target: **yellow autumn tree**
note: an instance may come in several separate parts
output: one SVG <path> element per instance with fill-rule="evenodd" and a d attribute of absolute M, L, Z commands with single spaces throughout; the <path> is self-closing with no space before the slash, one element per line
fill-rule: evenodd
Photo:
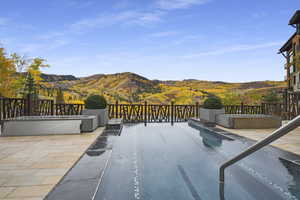
<path fill-rule="evenodd" d="M 49 67 L 50 66 L 44 63 L 47 61 L 41 58 L 27 59 L 26 60 L 25 56 L 21 56 L 15 53 L 11 54 L 12 55 L 7 55 L 4 48 L 0 46 L 0 97 L 20 97 L 24 89 L 26 82 L 26 78 L 29 72 L 33 79 L 34 83 L 38 86 L 42 80 L 41 75 L 41 69 L 45 67 Z"/>
<path fill-rule="evenodd" d="M 49 67 L 49 65 L 45 64 L 46 60 L 41 58 L 37 58 L 33 59 L 30 63 L 28 67 L 27 72 L 31 74 L 36 84 L 39 85 L 42 80 L 41 75 L 42 71 L 41 73 L 41 68 Z"/>
<path fill-rule="evenodd" d="M 41 75 L 41 68 L 45 67 L 49 67 L 49 65 L 45 64 L 45 60 L 41 58 L 27 59 L 23 56 L 23 57 L 15 53 L 11 55 L 11 57 L 14 63 L 15 67 L 19 73 L 19 75 L 16 81 L 16 87 L 17 94 L 22 95 L 23 95 L 25 88 L 25 84 L 26 86 L 29 77 L 29 75 L 32 80 L 31 80 L 37 88 L 38 89 L 40 84 L 42 80 Z"/>
<path fill-rule="evenodd" d="M 13 59 L 9 58 L 6 54 L 4 48 L 0 48 L 0 96 L 7 97 L 11 97 L 15 96 L 15 87 L 16 81 L 14 75 L 15 77 L 16 69 Z"/>

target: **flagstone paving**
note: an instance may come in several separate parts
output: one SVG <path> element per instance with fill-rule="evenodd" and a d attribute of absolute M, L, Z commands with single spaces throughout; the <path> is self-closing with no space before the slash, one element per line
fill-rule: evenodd
<path fill-rule="evenodd" d="M 102 132 L 105 128 L 100 128 L 92 133 L 77 135 L 44 136 L 5 137 L 0 137 L 0 200 L 42 200 L 47 194 L 76 162 L 81 157 L 85 151 L 95 140 Z"/>
<path fill-rule="evenodd" d="M 271 145 L 290 152 L 300 155 L 300 127 L 297 128 L 286 135 L 271 143 Z M 229 132 L 245 137 L 258 141 L 263 139 L 272 133 L 275 129 L 229 129 L 218 126 L 218 128 L 222 129 Z"/>

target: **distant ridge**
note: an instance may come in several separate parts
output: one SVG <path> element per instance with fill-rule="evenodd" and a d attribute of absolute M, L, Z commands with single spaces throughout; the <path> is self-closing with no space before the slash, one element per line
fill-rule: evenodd
<path fill-rule="evenodd" d="M 51 82 L 66 81 L 72 81 L 77 80 L 79 79 L 72 75 L 60 75 L 50 74 L 46 74 L 42 73 L 41 76 L 43 80 L 43 81 L 47 82 Z"/>
<path fill-rule="evenodd" d="M 138 74 L 129 72 L 122 72 L 124 73 L 106 74 L 97 74 L 85 77 L 76 77 L 72 75 L 41 74 L 43 79 L 44 79 L 45 87 L 56 88 L 60 87 L 64 89 L 69 99 L 84 99 L 91 94 L 103 94 L 107 98 L 109 102 L 114 102 L 117 100 L 120 102 L 136 102 L 147 101 L 150 103 L 159 103 L 167 104 L 174 100 L 177 103 L 192 103 L 196 101 L 201 102 L 208 93 L 213 93 L 221 97 L 225 97 L 227 95 L 232 93 L 240 95 L 243 100 L 251 104 L 258 103 L 261 96 L 270 90 L 282 90 L 285 86 L 285 82 L 281 81 L 257 81 L 241 83 L 233 83 L 218 81 L 209 81 L 193 79 L 177 80 L 151 80 Z"/>

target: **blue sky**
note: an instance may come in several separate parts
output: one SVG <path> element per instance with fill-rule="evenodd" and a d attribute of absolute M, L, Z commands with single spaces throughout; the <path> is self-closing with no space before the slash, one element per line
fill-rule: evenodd
<path fill-rule="evenodd" d="M 0 43 L 10 52 L 15 52 L 31 57 L 41 57 L 46 59 L 51 66 L 45 73 L 66 74 L 72 74 L 78 76 L 84 76 L 99 73 L 134 72 L 152 79 L 174 80 L 189 79 L 214 80 L 234 82 L 261 80 L 284 80 L 284 58 L 276 52 L 295 30 L 287 25 L 289 19 L 300 6 L 300 0 L 144 0 L 29 0 L 23 1 L 15 0 L 1 1 L 0 26 Z"/>

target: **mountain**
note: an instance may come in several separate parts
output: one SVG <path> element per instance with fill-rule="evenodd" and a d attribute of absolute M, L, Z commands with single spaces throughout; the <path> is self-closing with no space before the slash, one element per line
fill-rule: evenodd
<path fill-rule="evenodd" d="M 117 100 L 124 103 L 132 102 L 136 103 L 146 101 L 150 103 L 169 103 L 172 101 L 179 104 L 184 104 L 200 102 L 210 93 L 216 94 L 229 103 L 236 103 L 236 101 L 241 101 L 250 104 L 260 103 L 261 97 L 269 91 L 273 90 L 280 91 L 285 87 L 285 83 L 282 81 L 261 81 L 241 83 L 230 83 L 218 81 L 207 81 L 191 79 L 181 80 L 183 81 L 169 80 L 165 81 L 159 80 L 150 80 L 137 74 L 129 72 L 110 74 L 97 74 L 86 77 L 75 77 L 71 75 L 51 75 L 43 74 L 44 80 L 43 84 L 45 88 L 62 88 L 65 94 L 66 101 L 83 100 L 90 94 L 103 94 L 111 104 Z"/>
<path fill-rule="evenodd" d="M 60 75 L 50 74 L 46 74 L 42 73 L 41 76 L 42 79 L 46 82 L 51 82 L 66 81 L 70 81 L 77 80 L 79 79 L 72 75 Z"/>

